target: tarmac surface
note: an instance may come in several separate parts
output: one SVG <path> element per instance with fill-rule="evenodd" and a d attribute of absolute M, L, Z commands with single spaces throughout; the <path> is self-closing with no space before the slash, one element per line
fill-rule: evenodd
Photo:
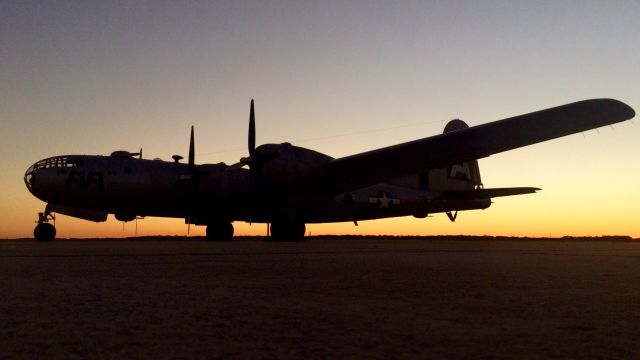
<path fill-rule="evenodd" d="M 348 240 L 314 239 L 301 243 L 277 243 L 249 240 L 220 243 L 197 241 L 58 241 L 46 244 L 33 241 L 0 241 L 0 358 L 124 358 L 461 358 L 638 358 L 640 350 L 640 242 L 570 241 L 499 241 L 363 239 Z"/>

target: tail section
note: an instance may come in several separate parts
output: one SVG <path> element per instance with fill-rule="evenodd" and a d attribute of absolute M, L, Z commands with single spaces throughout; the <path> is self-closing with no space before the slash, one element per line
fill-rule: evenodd
<path fill-rule="evenodd" d="M 489 199 L 496 197 L 518 195 L 534 193 L 541 189 L 530 187 L 500 188 L 484 189 L 481 179 L 479 168 L 477 160 L 473 160 L 457 164 L 451 165 L 445 168 L 434 169 L 426 172 L 411 176 L 398 179 L 392 183 L 394 185 L 408 187 L 414 189 L 429 191 L 436 196 L 437 199 L 442 200 L 459 201 Z M 444 133 L 456 131 L 468 128 L 467 124 L 461 120 L 456 119 L 451 121 L 445 126 Z M 466 144 L 460 144 L 461 147 Z"/>
<path fill-rule="evenodd" d="M 424 191 L 429 201 L 423 213 L 432 213 L 445 212 L 451 221 L 456 221 L 457 211 L 488 208 L 491 204 L 491 199 L 497 197 L 518 195 L 534 193 L 541 189 L 530 187 L 495 188 L 487 189 L 483 187 L 477 160 L 472 160 L 442 168 L 434 169 L 418 174 L 397 179 L 390 184 L 392 185 Z M 443 133 L 453 132 L 467 129 L 468 125 L 461 120 L 456 119 L 448 122 Z M 456 146 L 463 150 L 473 144 L 460 143 Z"/>
<path fill-rule="evenodd" d="M 425 172 L 418 175 L 418 188 L 425 190 L 442 191 L 449 191 L 453 190 L 457 191 L 466 190 L 470 190 L 482 188 L 482 183 L 478 163 L 476 159 L 458 164 L 451 165 L 446 168 L 436 169 Z M 468 126 L 463 120 L 455 119 L 448 122 L 444 129 L 444 133 L 451 132 L 468 128 Z"/>

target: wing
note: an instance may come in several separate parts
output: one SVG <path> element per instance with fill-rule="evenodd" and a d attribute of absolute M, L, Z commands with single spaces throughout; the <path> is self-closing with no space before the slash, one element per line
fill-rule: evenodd
<path fill-rule="evenodd" d="M 489 156 L 493 154 L 584 131 L 624 121 L 635 117 L 635 112 L 631 107 L 619 101 L 611 99 L 592 99 L 573 103 L 442 134 L 333 160 L 327 163 L 325 171 L 333 178 L 333 185 L 340 189 L 348 189 L 382 182 L 388 179 L 422 172 Z"/>

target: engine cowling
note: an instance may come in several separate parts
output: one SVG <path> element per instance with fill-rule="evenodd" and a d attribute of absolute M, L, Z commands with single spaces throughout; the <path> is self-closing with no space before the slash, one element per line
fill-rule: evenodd
<path fill-rule="evenodd" d="M 117 213 L 113 215 L 115 216 L 115 218 L 119 221 L 127 222 L 135 220 L 137 216 L 135 214 L 125 213 Z"/>
<path fill-rule="evenodd" d="M 256 152 L 260 154 L 266 154 L 262 163 L 256 170 L 259 177 L 260 185 L 266 187 L 273 189 L 286 189 L 290 190 L 302 181 L 308 179 L 321 172 L 325 164 L 334 159 L 329 156 L 315 151 L 300 147 L 294 146 L 288 143 L 281 144 L 268 144 L 257 147 Z"/>

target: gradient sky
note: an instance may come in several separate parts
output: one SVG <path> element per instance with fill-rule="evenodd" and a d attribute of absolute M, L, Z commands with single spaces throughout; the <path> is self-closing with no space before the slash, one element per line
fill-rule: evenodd
<path fill-rule="evenodd" d="M 170 159 L 171 154 L 187 154 L 189 125 L 196 127 L 196 159 L 197 163 L 235 162 L 245 154 L 249 99 L 256 98 L 257 143 L 287 141 L 338 157 L 441 133 L 447 120 L 458 117 L 473 125 L 589 98 L 604 97 L 620 99 L 640 111 L 640 1 L 433 1 L 314 1 L 214 1 L 0 1 L 0 164 L 0 238 L 31 237 L 36 215 L 46 205 L 28 193 L 22 179 L 26 168 L 39 159 L 60 154 L 106 154 L 119 149 L 134 151 L 142 147 L 146 158 Z M 453 224 L 442 213 L 426 219 L 403 218 L 343 224 L 309 225 L 311 234 L 334 233 L 373 234 L 455 234 L 541 236 L 624 234 L 639 238 L 640 190 L 640 133 L 637 120 L 496 155 L 479 161 L 485 187 L 536 186 L 544 189 L 539 194 L 496 199 L 490 210 L 463 212 Z M 135 224 L 95 223 L 58 216 L 58 237 L 133 236 Z M 147 218 L 138 223 L 138 234 L 187 234 L 183 220 Z M 236 234 L 264 234 L 267 226 L 235 223 Z M 191 234 L 203 234 L 203 227 L 191 228 Z"/>

